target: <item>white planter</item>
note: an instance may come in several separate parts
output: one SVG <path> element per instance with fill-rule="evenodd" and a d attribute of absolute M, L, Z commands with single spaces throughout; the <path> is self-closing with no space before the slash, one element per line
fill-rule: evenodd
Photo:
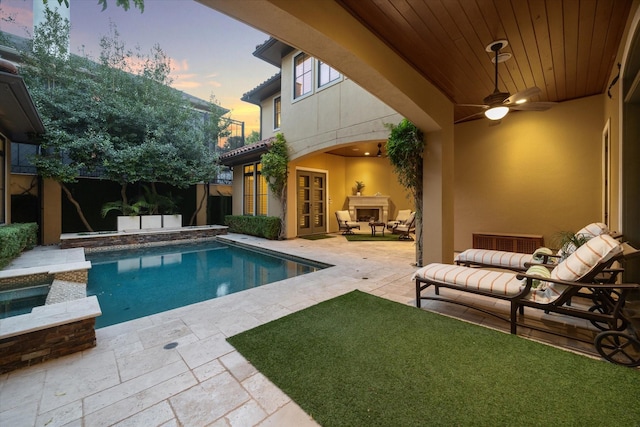
<path fill-rule="evenodd" d="M 161 228 L 162 226 L 162 215 L 142 215 L 141 218 L 141 229 L 150 229 Z"/>
<path fill-rule="evenodd" d="M 182 215 L 180 214 L 175 214 L 173 215 L 162 215 L 162 228 L 181 228 L 182 226 Z"/>
<path fill-rule="evenodd" d="M 141 226 L 140 216 L 117 216 L 117 231 L 139 230 Z"/>

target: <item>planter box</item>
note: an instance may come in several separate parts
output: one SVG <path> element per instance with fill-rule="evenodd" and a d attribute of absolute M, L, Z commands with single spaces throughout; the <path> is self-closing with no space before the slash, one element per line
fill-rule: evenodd
<path fill-rule="evenodd" d="M 182 215 L 180 214 L 175 214 L 173 215 L 162 215 L 162 228 L 181 228 L 182 226 Z"/>
<path fill-rule="evenodd" d="M 135 230 L 139 230 L 141 226 L 140 216 L 117 216 L 117 231 Z"/>
<path fill-rule="evenodd" d="M 141 218 L 141 229 L 148 229 L 161 228 L 162 226 L 162 215 L 142 215 Z"/>

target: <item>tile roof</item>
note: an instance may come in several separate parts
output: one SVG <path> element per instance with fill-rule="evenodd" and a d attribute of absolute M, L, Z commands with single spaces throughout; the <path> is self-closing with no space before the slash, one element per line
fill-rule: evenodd
<path fill-rule="evenodd" d="M 276 137 L 271 137 L 252 144 L 243 146 L 230 151 L 221 155 L 219 159 L 222 164 L 228 166 L 232 166 L 251 161 L 257 160 L 261 154 L 266 153 L 271 146 L 272 142 Z"/>

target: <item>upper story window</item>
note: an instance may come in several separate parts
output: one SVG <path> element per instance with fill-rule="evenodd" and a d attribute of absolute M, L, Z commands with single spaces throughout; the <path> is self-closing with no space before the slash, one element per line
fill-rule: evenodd
<path fill-rule="evenodd" d="M 313 59 L 305 53 L 299 53 L 294 59 L 294 98 L 298 98 L 310 93 L 313 88 Z"/>
<path fill-rule="evenodd" d="M 341 73 L 327 64 L 320 61 L 318 61 L 318 87 L 322 87 L 337 80 L 341 78 Z"/>
<path fill-rule="evenodd" d="M 276 97 L 274 100 L 274 110 L 273 125 L 274 129 L 279 129 L 281 126 L 281 97 Z"/>

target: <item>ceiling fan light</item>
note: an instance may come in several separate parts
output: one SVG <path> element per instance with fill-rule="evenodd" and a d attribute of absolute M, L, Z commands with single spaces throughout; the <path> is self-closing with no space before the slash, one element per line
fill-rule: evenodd
<path fill-rule="evenodd" d="M 509 111 L 509 108 L 505 106 L 496 106 L 498 107 L 493 107 L 486 110 L 484 114 L 488 119 L 493 120 L 499 120 L 506 116 L 506 115 Z"/>

